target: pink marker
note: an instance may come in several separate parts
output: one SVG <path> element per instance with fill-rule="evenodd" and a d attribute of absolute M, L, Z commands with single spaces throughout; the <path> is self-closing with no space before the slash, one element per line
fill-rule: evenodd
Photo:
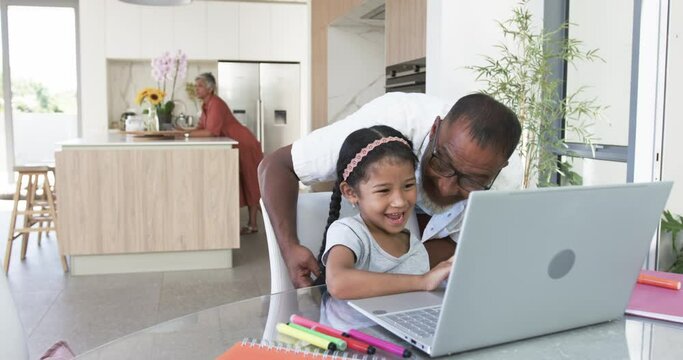
<path fill-rule="evenodd" d="M 350 337 L 366 342 L 371 345 L 375 347 L 386 351 L 393 354 L 407 358 L 413 355 L 409 350 L 404 348 L 400 346 L 384 340 L 380 339 L 374 337 L 354 329 L 352 329 L 347 332 Z"/>
<path fill-rule="evenodd" d="M 316 322 L 295 314 L 290 316 L 290 321 L 295 324 L 312 329 L 316 327 L 324 329 L 330 333 L 335 336 L 347 336 L 347 334 L 339 330 L 320 324 Z"/>

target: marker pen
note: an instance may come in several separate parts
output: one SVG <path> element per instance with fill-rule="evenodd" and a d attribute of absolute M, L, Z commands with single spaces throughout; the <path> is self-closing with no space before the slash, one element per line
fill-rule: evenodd
<path fill-rule="evenodd" d="M 377 338 L 354 329 L 352 329 L 347 332 L 351 337 L 365 342 L 378 348 L 386 351 L 406 358 L 412 356 L 411 351 L 400 346 L 384 340 Z"/>
<path fill-rule="evenodd" d="M 317 322 L 309 319 L 302 316 L 296 314 L 292 314 L 290 317 L 290 322 L 293 323 L 306 327 L 311 328 L 314 326 L 319 325 L 321 325 Z"/>
<path fill-rule="evenodd" d="M 374 354 L 376 351 L 375 347 L 356 339 L 351 338 L 347 333 L 319 323 L 299 315 L 294 314 L 289 318 L 292 323 L 312 329 L 316 331 L 345 341 L 350 349 L 364 353 L 370 354 Z"/>
<path fill-rule="evenodd" d="M 375 347 L 359 340 L 343 335 L 337 335 L 327 330 L 328 328 L 323 326 L 323 327 L 314 326 L 313 329 L 314 330 L 327 335 L 342 339 L 347 343 L 349 349 L 368 354 L 374 354 L 376 351 Z"/>
<path fill-rule="evenodd" d="M 346 350 L 347 344 L 345 340 L 325 334 L 309 328 L 292 323 L 287 323 L 287 325 L 296 329 L 303 331 L 312 335 L 317 336 L 327 341 L 334 343 L 338 351 L 342 351 Z"/>
<path fill-rule="evenodd" d="M 681 282 L 677 280 L 669 279 L 664 278 L 651 275 L 643 274 L 639 274 L 637 281 L 640 284 L 655 286 L 669 289 L 674 290 L 680 290 L 681 286 Z"/>
<path fill-rule="evenodd" d="M 323 328 L 327 331 L 326 334 L 333 335 L 338 337 L 343 336 L 348 336 L 347 334 L 341 331 L 321 324 L 311 320 L 295 314 L 290 316 L 290 322 L 312 329 L 315 327 L 320 328 L 315 331 L 320 331 L 319 329 Z"/>
<path fill-rule="evenodd" d="M 283 323 L 278 323 L 276 327 L 278 332 L 291 337 L 304 341 L 322 349 L 327 350 L 337 350 L 335 343 L 325 340 L 321 337 L 315 336 L 300 330 L 294 328 Z"/>

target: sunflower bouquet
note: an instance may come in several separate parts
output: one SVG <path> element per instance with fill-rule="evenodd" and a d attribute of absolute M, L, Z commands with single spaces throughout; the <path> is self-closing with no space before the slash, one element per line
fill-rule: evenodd
<path fill-rule="evenodd" d="M 174 97 L 174 92 L 177 81 L 182 79 L 186 76 L 187 68 L 187 57 L 180 49 L 174 56 L 167 51 L 159 57 L 152 59 L 151 64 L 152 68 L 151 75 L 158 85 L 155 87 L 149 87 L 141 90 L 137 95 L 135 101 L 139 105 L 146 101 L 150 104 L 150 109 L 158 115 L 160 122 L 171 123 L 171 116 L 175 106 Z M 170 97 L 166 101 L 166 97 L 170 91 Z M 168 84 L 170 88 L 169 92 L 166 91 Z"/>
<path fill-rule="evenodd" d="M 137 94 L 135 102 L 139 105 L 142 105 L 143 101 L 147 100 L 147 101 L 151 106 L 158 107 L 163 101 L 165 94 L 161 89 L 155 88 L 146 88 L 142 90 Z"/>
<path fill-rule="evenodd" d="M 161 89 L 149 87 L 142 90 L 137 94 L 135 101 L 137 105 L 142 105 L 142 103 L 146 101 L 150 106 L 149 108 L 144 110 L 143 113 L 147 113 L 149 116 L 146 125 L 147 130 L 154 131 L 159 130 L 159 126 L 157 114 L 158 114 L 158 110 L 162 104 L 165 94 Z"/>

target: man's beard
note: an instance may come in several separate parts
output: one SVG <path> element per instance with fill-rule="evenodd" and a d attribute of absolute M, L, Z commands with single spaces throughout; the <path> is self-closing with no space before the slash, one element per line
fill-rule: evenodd
<path fill-rule="evenodd" d="M 426 212 L 430 215 L 434 215 L 442 213 L 451 208 L 453 204 L 447 205 L 441 205 L 434 202 L 428 193 L 424 190 L 425 181 L 431 181 L 430 179 L 426 179 L 422 165 L 426 161 L 420 161 L 418 168 L 417 175 L 420 186 L 417 186 L 418 194 L 418 205 Z"/>

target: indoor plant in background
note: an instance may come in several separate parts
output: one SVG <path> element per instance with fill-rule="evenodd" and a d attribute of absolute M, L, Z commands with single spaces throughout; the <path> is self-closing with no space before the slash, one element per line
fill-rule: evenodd
<path fill-rule="evenodd" d="M 136 100 L 135 100 L 138 105 L 142 105 L 143 102 L 147 101 L 149 108 L 142 112 L 147 112 L 147 120 L 145 125 L 146 131 L 158 131 L 160 128 L 159 124 L 159 120 L 157 112 L 160 105 L 162 104 L 165 93 L 161 90 L 157 88 L 146 88 L 137 93 Z"/>
<path fill-rule="evenodd" d="M 584 51 L 581 47 L 581 42 L 571 38 L 561 39 L 559 35 L 567 29 L 569 24 L 565 23 L 555 30 L 534 29 L 531 12 L 527 9 L 528 0 L 522 0 L 514 10 L 511 19 L 498 23 L 507 42 L 496 46 L 500 53 L 498 57 L 485 56 L 484 65 L 468 67 L 476 73 L 477 79 L 485 83 L 486 87 L 483 91 L 509 106 L 518 115 L 523 131 L 518 150 L 524 164 L 522 184 L 523 188 L 552 185 L 552 174 L 559 174 L 564 183 L 580 185 L 582 180 L 579 175 L 571 171 L 571 163 L 558 161 L 557 153 L 567 153 L 565 144 L 560 136 L 562 132 L 576 134 L 581 142 L 591 145 L 594 139 L 589 130 L 591 123 L 599 114 L 603 107 L 596 104 L 595 100 L 580 99 L 583 87 L 561 99 L 559 91 L 564 85 L 562 80 L 552 74 L 552 64 L 559 60 L 571 65 L 578 61 L 589 61 L 602 60 L 595 49 Z M 573 119 L 573 122 L 563 121 L 563 128 L 559 129 L 556 124 L 558 119 Z"/>
<path fill-rule="evenodd" d="M 198 104 L 198 99 L 196 93 L 196 87 L 194 82 L 187 82 L 185 86 L 186 91 L 188 98 L 192 101 L 197 117 L 201 116 L 200 109 L 200 108 Z"/>
<path fill-rule="evenodd" d="M 159 129 L 163 130 L 171 128 L 171 123 L 174 107 L 175 109 L 174 95 L 176 84 L 181 80 L 185 78 L 187 71 L 187 56 L 179 49 L 176 54 L 172 56 L 169 52 L 164 52 L 161 56 L 151 60 L 151 65 L 152 69 L 151 73 L 152 77 L 157 83 L 157 87 L 144 89 L 139 93 L 135 101 L 140 105 L 145 98 L 143 93 L 147 90 L 155 90 L 152 94 L 160 95 L 160 99 L 156 100 L 147 97 L 158 118 L 159 124 Z M 165 98 L 170 92 L 170 98 Z"/>
<path fill-rule="evenodd" d="M 660 246 L 664 246 L 669 240 L 671 243 L 671 254 L 672 260 L 671 264 L 662 264 L 662 260 L 667 261 L 663 259 L 659 261 L 665 271 L 677 273 L 683 273 L 683 244 L 679 244 L 680 242 L 677 238 L 678 234 L 683 230 L 683 217 L 672 214 L 668 209 L 663 213 L 661 221 Z"/>

